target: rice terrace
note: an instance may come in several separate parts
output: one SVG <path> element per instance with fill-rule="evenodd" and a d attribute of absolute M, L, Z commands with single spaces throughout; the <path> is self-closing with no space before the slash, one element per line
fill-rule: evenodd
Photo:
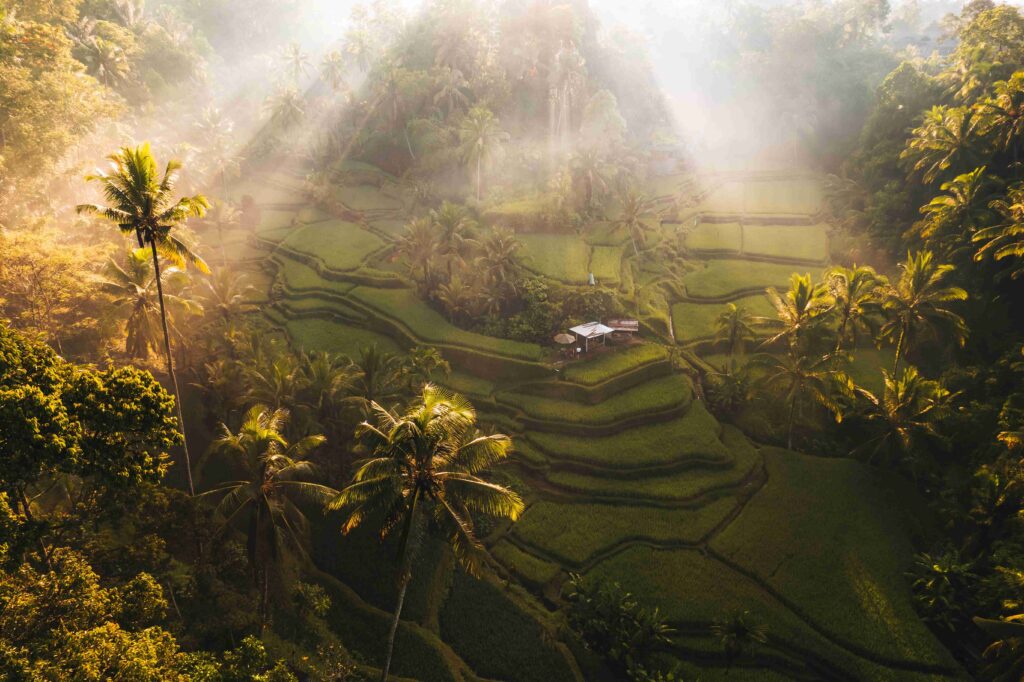
<path fill-rule="evenodd" d="M 435 682 L 667 682 L 697 680 L 1024 680 L 1024 190 L 1018 157 L 1024 138 L 1024 10 L 988 0 L 649 2 L 514 0 L 340 3 L 311 0 L 0 0 L 0 680 L 393 680 Z"/>

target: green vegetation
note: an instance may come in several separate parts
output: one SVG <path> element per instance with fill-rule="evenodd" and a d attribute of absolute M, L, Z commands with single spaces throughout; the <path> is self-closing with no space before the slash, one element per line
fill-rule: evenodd
<path fill-rule="evenodd" d="M 685 241 L 687 248 L 696 251 L 721 251 L 738 253 L 743 248 L 744 228 L 741 224 L 733 222 L 728 223 L 702 222 L 696 228 L 687 229 Z"/>
<path fill-rule="evenodd" d="M 716 322 L 727 307 L 721 304 L 680 302 L 672 305 L 672 314 L 676 341 L 683 343 L 698 339 L 709 339 L 717 333 Z M 732 302 L 738 307 L 745 309 L 752 317 L 772 317 L 775 310 L 764 295 L 753 295 L 740 298 Z"/>
<path fill-rule="evenodd" d="M 735 294 L 780 284 L 786 282 L 793 271 L 793 266 L 733 259 L 708 260 L 703 267 L 683 277 L 687 295 L 697 299 L 726 297 Z"/>
<path fill-rule="evenodd" d="M 308 351 L 321 351 L 355 356 L 363 346 L 374 345 L 386 352 L 395 353 L 399 350 L 398 345 L 389 338 L 365 329 L 327 319 L 313 318 L 290 319 L 286 324 L 286 330 L 299 348 Z"/>
<path fill-rule="evenodd" d="M 589 271 L 590 247 L 577 235 L 522 234 L 518 238 L 521 244 L 525 266 L 531 270 L 554 280 L 577 285 L 586 284 Z"/>
<path fill-rule="evenodd" d="M 565 367 L 563 371 L 564 378 L 568 381 L 588 386 L 598 385 L 647 364 L 667 360 L 669 354 L 664 347 L 653 343 L 630 345 L 630 346 L 592 357 L 586 357 Z"/>
<path fill-rule="evenodd" d="M 379 249 L 384 244 L 379 237 L 353 224 L 342 221 L 329 221 L 306 225 L 294 231 L 282 242 L 282 246 L 313 257 L 320 261 L 328 269 L 341 271 L 354 270 L 362 264 L 368 255 Z"/>
<path fill-rule="evenodd" d="M 763 225 L 749 224 L 743 226 L 743 250 L 745 254 L 785 259 L 792 259 L 823 262 L 829 257 L 828 240 L 824 225 Z"/>

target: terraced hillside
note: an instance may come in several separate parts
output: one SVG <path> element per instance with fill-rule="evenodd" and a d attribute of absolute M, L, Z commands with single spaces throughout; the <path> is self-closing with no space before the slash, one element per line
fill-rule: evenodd
<path fill-rule="evenodd" d="M 912 514 L 903 513 L 910 495 L 900 483 L 852 461 L 816 458 L 755 444 L 708 413 L 685 374 L 675 371 L 668 346 L 649 341 L 558 369 L 546 363 L 545 349 L 459 330 L 421 301 L 389 261 L 390 244 L 405 218 L 404 197 L 386 183 L 352 186 L 339 193 L 337 216 L 312 213 L 288 182 L 288 169 L 276 171 L 268 195 L 253 191 L 263 218 L 253 240 L 268 278 L 266 313 L 300 346 L 352 353 L 369 341 L 400 349 L 424 342 L 439 348 L 457 369 L 446 382 L 472 399 L 486 422 L 513 435 L 518 455 L 506 475 L 518 482 L 530 502 L 520 522 L 492 533 L 488 541 L 497 574 L 511 582 L 468 580 L 443 559 L 412 588 L 399 646 L 396 673 L 420 679 L 582 680 L 600 678 L 577 649 L 574 655 L 549 608 L 569 571 L 610 578 L 667 614 L 680 632 L 674 655 L 707 681 L 727 677 L 727 663 L 708 626 L 734 610 L 748 610 L 768 627 L 769 641 L 748 664 L 744 679 L 958 679 L 959 667 L 913 612 L 904 573 L 911 554 Z M 812 177 L 775 175 L 707 178 L 700 203 L 663 229 L 683 229 L 695 266 L 684 282 L 686 295 L 670 303 L 675 340 L 700 349 L 725 301 L 744 301 L 755 314 L 766 313 L 763 288 L 783 284 L 794 269 L 819 269 L 828 259 L 827 230 L 819 221 L 821 190 Z M 356 540 L 339 544 L 333 536 L 321 546 L 320 563 L 344 611 L 336 616 L 348 642 L 369 661 L 377 660 L 383 611 L 393 603 L 393 585 L 372 572 Z M 596 270 L 613 282 L 627 247 L 607 226 L 595 225 L 562 263 L 546 234 L 525 239 L 534 271 L 569 282 Z M 684 180 L 663 177 L 652 192 L 668 196 Z M 351 608 L 360 618 L 345 622 Z"/>

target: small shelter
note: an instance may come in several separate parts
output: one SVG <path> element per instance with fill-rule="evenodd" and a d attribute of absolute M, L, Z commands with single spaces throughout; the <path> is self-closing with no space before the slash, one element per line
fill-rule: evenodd
<path fill-rule="evenodd" d="M 574 327 L 569 330 L 578 338 L 583 340 L 585 352 L 589 350 L 589 341 L 600 339 L 603 344 L 607 336 L 615 331 L 613 329 L 599 322 L 595 321 L 579 325 Z"/>
<path fill-rule="evenodd" d="M 639 333 L 639 321 L 635 319 L 620 318 L 606 320 L 607 326 L 617 333 L 621 333 L 631 335 Z"/>

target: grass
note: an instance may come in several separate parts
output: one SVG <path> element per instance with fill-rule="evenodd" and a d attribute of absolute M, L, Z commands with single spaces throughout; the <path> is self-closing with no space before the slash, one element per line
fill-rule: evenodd
<path fill-rule="evenodd" d="M 403 208 L 400 200 L 383 192 L 379 189 L 370 185 L 345 185 L 337 188 L 335 194 L 336 198 L 350 208 L 358 211 L 379 210 L 398 210 Z"/>
<path fill-rule="evenodd" d="M 431 308 L 418 297 L 414 291 L 407 289 L 382 289 L 360 286 L 353 289 L 350 294 L 353 298 L 402 323 L 422 342 L 440 344 L 450 344 L 529 361 L 538 361 L 544 358 L 544 352 L 538 345 L 490 337 L 459 329 L 450 323 L 439 313 Z"/>
<path fill-rule="evenodd" d="M 685 342 L 697 339 L 712 337 L 716 333 L 718 317 L 726 310 L 725 304 L 681 302 L 673 305 L 672 309 L 675 338 L 679 342 Z M 758 294 L 741 298 L 733 302 L 739 307 L 743 307 L 753 316 L 774 317 L 774 310 L 766 296 Z"/>
<path fill-rule="evenodd" d="M 267 177 L 259 175 L 252 175 L 229 185 L 225 198 L 239 204 L 243 196 L 251 196 L 257 204 L 287 204 L 291 203 L 298 204 L 305 203 L 305 199 L 301 190 L 297 187 L 283 187 L 278 185 L 270 184 Z"/>
<path fill-rule="evenodd" d="M 590 265 L 590 271 L 594 273 L 596 281 L 600 284 L 613 285 L 619 283 L 621 271 L 622 247 L 618 246 L 593 246 Z"/>
<path fill-rule="evenodd" d="M 281 275 L 285 285 L 289 289 L 296 292 L 301 291 L 319 290 L 342 295 L 346 294 L 354 288 L 353 284 L 323 279 L 316 270 L 302 263 L 290 258 L 284 258 L 279 261 Z"/>
<path fill-rule="evenodd" d="M 502 539 L 490 550 L 491 554 L 515 576 L 537 586 L 545 585 L 557 577 L 562 570 L 557 564 L 546 561 L 524 551 L 506 539 Z"/>
<path fill-rule="evenodd" d="M 551 635 L 530 615 L 522 610 L 511 597 L 489 581 L 473 579 L 460 570 L 455 572 L 450 593 L 440 614 L 441 634 L 446 642 L 470 665 L 475 673 L 483 678 L 498 679 L 510 682 L 570 682 L 576 679 L 564 655 L 553 645 Z"/>
<path fill-rule="evenodd" d="M 781 288 L 785 287 L 791 274 L 798 269 L 791 265 L 757 262 L 738 259 L 714 259 L 706 262 L 705 267 L 687 274 L 683 279 L 688 295 L 695 298 L 719 298 L 742 291 L 773 286 Z"/>
<path fill-rule="evenodd" d="M 824 225 L 756 225 L 748 224 L 743 226 L 743 253 L 748 254 L 791 259 L 818 261 L 826 261 L 829 255 L 827 234 Z"/>
<path fill-rule="evenodd" d="M 824 198 L 824 194 L 820 182 L 810 178 L 783 178 L 760 180 L 740 180 L 730 181 L 713 191 L 700 208 L 705 211 L 738 212 L 765 214 L 814 214 L 820 212 Z"/>
<path fill-rule="evenodd" d="M 453 391 L 466 396 L 490 396 L 495 389 L 494 383 L 467 373 L 454 370 L 447 376 L 439 375 L 434 378 L 435 382 L 448 388 Z"/>
<path fill-rule="evenodd" d="M 589 386 L 595 386 L 644 365 L 668 359 L 668 352 L 661 344 L 643 343 L 609 351 L 592 358 L 588 357 L 565 366 L 562 374 L 567 381 Z"/>
<path fill-rule="evenodd" d="M 611 221 L 599 221 L 588 225 L 584 233 L 584 237 L 586 242 L 594 246 L 615 246 L 620 247 L 626 244 L 629 240 L 628 234 L 622 227 Z"/>
<path fill-rule="evenodd" d="M 653 476 L 637 479 L 618 477 L 590 476 L 569 471 L 555 471 L 547 475 L 547 480 L 551 483 L 585 496 L 596 496 L 667 500 L 686 500 L 740 485 L 760 462 L 757 451 L 737 430 L 733 439 L 738 443 L 729 445 L 729 449 L 736 460 L 730 468 L 693 468 L 662 476 Z"/>
<path fill-rule="evenodd" d="M 369 225 L 393 237 L 399 237 L 403 235 L 407 224 L 406 221 L 400 220 L 379 220 L 375 221 L 371 221 Z"/>
<path fill-rule="evenodd" d="M 695 228 L 689 231 L 686 236 L 686 248 L 696 251 L 721 251 L 740 252 L 743 236 L 741 232 L 742 226 L 738 223 L 718 223 L 702 222 Z"/>
<path fill-rule="evenodd" d="M 354 224 L 339 220 L 332 220 L 307 225 L 290 234 L 282 243 L 284 247 L 318 258 L 329 269 L 340 271 L 356 270 L 369 255 L 383 246 L 384 242 L 376 235 Z"/>
<path fill-rule="evenodd" d="M 512 528 L 512 534 L 532 547 L 537 548 L 570 567 L 580 567 L 603 551 L 630 540 L 644 540 L 662 543 L 676 543 L 695 544 L 701 540 L 735 508 L 736 500 L 729 498 L 723 498 L 696 509 L 664 509 L 648 507 L 634 507 L 611 504 L 568 503 L 543 500 L 533 503 Z"/>
<path fill-rule="evenodd" d="M 525 267 L 537 273 L 555 280 L 572 284 L 585 284 L 588 278 L 590 257 L 590 248 L 580 237 L 573 234 L 566 235 L 558 234 L 521 234 L 516 236 L 522 245 L 521 253 Z"/>
<path fill-rule="evenodd" d="M 823 627 L 847 641 L 894 659 L 932 663 L 950 663 L 949 655 L 921 621 L 912 607 L 909 585 L 904 575 L 914 551 L 906 518 L 915 518 L 917 510 L 909 508 L 905 501 L 915 499 L 908 485 L 850 460 L 815 458 L 772 448 L 764 452 L 769 481 L 737 518 L 712 544 L 716 550 L 763 579 Z"/>
<path fill-rule="evenodd" d="M 595 405 L 586 405 L 548 398 L 509 392 L 499 393 L 500 402 L 516 407 L 531 417 L 547 421 L 578 424 L 601 425 L 614 423 L 627 418 L 664 411 L 677 406 L 688 404 L 692 398 L 692 386 L 688 379 L 680 375 L 670 375 L 646 383 L 618 394 L 611 398 Z"/>
<path fill-rule="evenodd" d="M 688 460 L 700 460 L 725 463 L 729 461 L 730 454 L 719 438 L 719 425 L 700 402 L 693 402 L 684 416 L 665 422 L 636 427 L 614 435 L 599 438 L 583 437 L 553 433 L 531 432 L 528 437 L 535 445 L 554 458 L 613 468 L 632 469 L 672 464 Z"/>
<path fill-rule="evenodd" d="M 325 351 L 344 354 L 350 357 L 357 357 L 362 347 L 376 344 L 381 351 L 392 353 L 400 353 L 400 348 L 392 339 L 363 328 L 352 326 L 331 320 L 318 318 L 290 319 L 286 324 L 286 330 L 299 348 L 308 351 Z"/>

